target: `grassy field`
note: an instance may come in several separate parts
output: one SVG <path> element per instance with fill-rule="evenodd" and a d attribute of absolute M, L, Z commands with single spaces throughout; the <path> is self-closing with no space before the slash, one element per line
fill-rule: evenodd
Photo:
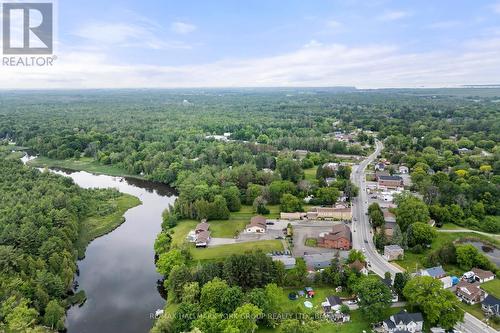
<path fill-rule="evenodd" d="M 257 250 L 261 250 L 266 253 L 273 251 L 284 251 L 283 246 L 281 241 L 277 240 L 268 240 L 264 241 L 247 242 L 234 244 L 223 245 L 205 248 L 193 248 L 191 252 L 193 256 L 193 261 L 202 260 L 208 260 L 221 259 L 231 255 L 232 254 L 240 254 L 251 251 Z"/>
<path fill-rule="evenodd" d="M 483 288 L 487 293 L 492 295 L 496 297 L 496 298 L 500 298 L 500 279 L 496 278 L 494 280 L 484 283 L 481 286 L 482 290 Z"/>
<path fill-rule="evenodd" d="M 316 247 L 317 245 L 317 239 L 315 238 L 307 238 L 305 242 L 305 245 L 311 247 Z"/>
<path fill-rule="evenodd" d="M 124 214 L 127 210 L 140 204 L 141 202 L 138 198 L 128 194 L 124 194 L 119 197 L 108 201 L 108 204 L 116 207 L 113 213 L 105 216 L 91 216 L 82 221 L 79 237 L 77 241 L 77 246 L 79 258 L 83 258 L 84 256 L 87 245 L 94 239 L 112 231 L 125 221 Z"/>
<path fill-rule="evenodd" d="M 304 172 L 305 176 L 305 180 L 307 180 L 311 182 L 316 180 L 316 177 L 317 167 L 312 167 L 314 168 L 305 169 Z"/>
<path fill-rule="evenodd" d="M 253 207 L 251 206 L 243 205 L 240 211 L 231 213 L 229 220 L 210 220 L 211 237 L 224 238 L 232 238 L 239 234 L 250 221 L 251 217 L 256 215 L 253 211 Z M 194 220 L 181 220 L 176 227 L 172 228 L 173 234 L 172 245 L 179 245 L 183 243 L 189 231 L 194 229 L 199 222 Z M 272 218 L 277 218 L 279 215 L 279 205 L 269 205 L 270 214 L 265 217 Z"/>
<path fill-rule="evenodd" d="M 68 159 L 62 160 L 52 159 L 45 157 L 39 157 L 27 163 L 30 165 L 36 167 L 51 167 L 60 168 L 77 171 L 85 171 L 90 173 L 99 174 L 104 174 L 112 176 L 123 176 L 139 178 L 144 178 L 138 175 L 131 175 L 127 173 L 127 171 L 116 166 L 108 165 L 103 165 L 99 163 L 91 158 Z"/>
<path fill-rule="evenodd" d="M 405 252 L 403 260 L 395 261 L 398 265 L 411 272 L 424 267 L 425 259 L 428 253 L 437 249 L 443 244 L 448 241 L 454 241 L 469 238 L 473 238 L 489 242 L 494 244 L 498 244 L 498 241 L 490 237 L 479 234 L 473 233 L 468 233 L 458 232 L 456 233 L 438 233 L 436 238 L 431 245 L 431 248 L 427 250 L 420 254 L 415 254 L 408 251 Z M 462 272 L 458 267 L 450 265 L 445 265 L 444 268 L 448 273 L 453 274 L 459 274 Z"/>

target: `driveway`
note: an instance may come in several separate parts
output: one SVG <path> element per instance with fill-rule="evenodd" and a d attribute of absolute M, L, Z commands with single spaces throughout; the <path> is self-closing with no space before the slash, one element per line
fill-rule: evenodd
<path fill-rule="evenodd" d="M 296 257 L 301 257 L 305 254 L 333 253 L 336 250 L 318 247 L 310 247 L 305 245 L 306 238 L 316 238 L 322 233 L 331 231 L 332 227 L 335 223 L 333 222 L 316 222 L 304 221 L 295 224 L 293 229 L 294 231 L 294 242 L 293 255 Z"/>

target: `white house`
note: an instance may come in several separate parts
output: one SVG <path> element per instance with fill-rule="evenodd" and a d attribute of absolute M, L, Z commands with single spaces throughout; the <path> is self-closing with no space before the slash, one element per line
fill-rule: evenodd
<path fill-rule="evenodd" d="M 383 329 L 385 333 L 393 333 L 403 331 L 401 332 L 407 331 L 413 333 L 422 332 L 423 326 L 423 317 L 421 313 L 409 313 L 405 311 L 402 311 L 397 314 L 393 315 L 388 319 L 383 321 Z"/>
<path fill-rule="evenodd" d="M 409 172 L 409 168 L 406 166 L 402 165 L 401 164 L 398 168 L 399 173 L 402 174 L 408 174 Z"/>
<path fill-rule="evenodd" d="M 442 281 L 443 287 L 444 289 L 451 288 L 453 284 L 452 279 L 450 276 L 446 276 L 442 278 L 440 278 L 441 283 Z"/>
<path fill-rule="evenodd" d="M 251 218 L 250 224 L 247 225 L 245 229 L 247 233 L 265 233 L 267 229 L 266 220 L 266 218 L 262 216 L 255 216 Z"/>
<path fill-rule="evenodd" d="M 482 283 L 487 282 L 493 280 L 495 277 L 494 273 L 490 271 L 483 270 L 478 268 L 474 268 L 471 270 L 474 274 L 474 279 L 480 283 Z"/>

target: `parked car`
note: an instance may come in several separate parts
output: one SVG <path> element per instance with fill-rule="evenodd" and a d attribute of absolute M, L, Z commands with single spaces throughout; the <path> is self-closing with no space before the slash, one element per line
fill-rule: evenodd
<path fill-rule="evenodd" d="M 280 240 L 284 239 L 284 237 L 282 236 L 276 236 L 275 239 Z"/>
<path fill-rule="evenodd" d="M 266 225 L 274 225 L 275 223 L 271 221 L 266 221 Z"/>

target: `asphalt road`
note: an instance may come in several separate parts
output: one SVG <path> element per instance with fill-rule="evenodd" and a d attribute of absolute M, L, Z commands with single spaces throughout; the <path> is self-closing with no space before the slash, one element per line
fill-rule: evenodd
<path fill-rule="evenodd" d="M 392 265 L 387 261 L 377 252 L 373 242 L 373 236 L 371 232 L 371 227 L 366 213 L 368 208 L 368 198 L 366 190 L 366 182 L 364 172 L 367 166 L 374 161 L 383 148 L 383 144 L 377 140 L 375 152 L 366 158 L 351 174 L 351 180 L 360 190 L 359 196 L 354 200 L 353 209 L 352 235 L 353 241 L 353 248 L 358 249 L 365 249 L 365 255 L 371 264 L 370 269 L 382 278 L 386 272 L 390 272 L 393 278 L 396 272 L 401 272 L 400 269 Z M 498 333 L 498 331 L 487 325 L 468 313 L 465 313 L 464 322 L 456 325 L 456 329 L 464 333 Z"/>
<path fill-rule="evenodd" d="M 371 232 L 371 228 L 368 217 L 365 213 L 368 211 L 368 196 L 366 190 L 366 182 L 364 172 L 367 166 L 374 161 L 383 148 L 382 142 L 376 141 L 376 150 L 356 167 L 351 174 L 351 181 L 360 189 L 358 197 L 353 200 L 353 217 L 352 228 L 353 248 L 358 249 L 365 249 L 364 254 L 371 265 L 370 269 L 380 276 L 384 276 L 385 272 L 390 272 L 393 278 L 396 272 L 401 272 L 401 270 L 392 265 L 383 258 L 377 251 L 373 242 L 373 236 Z"/>

